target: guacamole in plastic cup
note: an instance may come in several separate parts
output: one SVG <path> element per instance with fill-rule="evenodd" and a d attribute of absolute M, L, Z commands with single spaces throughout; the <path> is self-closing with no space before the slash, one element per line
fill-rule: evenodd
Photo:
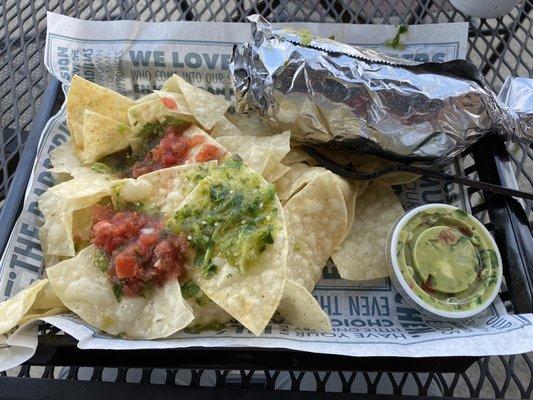
<path fill-rule="evenodd" d="M 488 231 L 478 220 L 468 213 L 453 206 L 442 204 L 428 204 L 414 209 L 403 215 L 395 224 L 389 233 L 387 253 L 389 261 L 388 265 L 391 278 L 398 291 L 419 309 L 445 318 L 464 318 L 472 316 L 482 311 L 492 303 L 500 288 L 502 277 L 502 265 L 500 253 L 494 240 Z"/>

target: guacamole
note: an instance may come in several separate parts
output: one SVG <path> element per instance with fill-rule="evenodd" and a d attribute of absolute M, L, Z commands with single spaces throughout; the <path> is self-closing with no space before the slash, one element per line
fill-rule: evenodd
<path fill-rule="evenodd" d="M 474 309 L 491 297 L 499 280 L 500 268 L 496 252 L 487 233 L 479 229 L 477 221 L 469 214 L 459 209 L 437 207 L 424 210 L 414 215 L 405 225 L 399 233 L 397 245 L 397 259 L 402 274 L 409 286 L 419 298 L 429 305 L 445 311 L 461 311 Z"/>

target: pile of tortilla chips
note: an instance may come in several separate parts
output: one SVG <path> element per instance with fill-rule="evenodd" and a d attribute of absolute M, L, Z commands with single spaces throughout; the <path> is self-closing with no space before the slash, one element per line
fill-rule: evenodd
<path fill-rule="evenodd" d="M 406 182 L 416 177 L 402 175 L 378 182 L 350 182 L 315 164 L 309 156 L 290 140 L 290 132 L 274 132 L 257 117 L 240 115 L 228 111 L 230 103 L 224 99 L 191 85 L 175 74 L 163 85 L 162 89 L 135 101 L 75 76 L 67 98 L 67 119 L 71 140 L 52 151 L 51 158 L 57 184 L 41 196 L 39 206 L 46 220 L 39 232 L 46 263 L 46 277 L 0 305 L 0 315 L 10 315 L 0 319 L 0 335 L 31 318 L 71 311 L 96 328 L 108 333 L 138 339 L 152 339 L 166 337 L 183 329 L 200 330 L 222 325 L 233 319 L 258 336 L 276 313 L 297 328 L 330 331 L 330 320 L 312 294 L 327 261 L 332 259 L 342 279 L 368 280 L 387 276 L 385 249 L 388 231 L 404 211 L 389 184 Z M 97 250 L 90 242 L 91 208 L 101 201 L 140 203 L 169 218 L 188 204 L 199 204 L 203 191 L 194 189 L 209 184 L 209 177 L 235 153 L 245 163 L 246 173 L 260 175 L 261 187 L 275 186 L 278 228 L 272 241 L 256 259 L 252 268 L 243 271 L 223 259 L 223 272 L 209 278 L 187 265 L 187 279 L 169 281 L 148 296 L 115 298 L 107 273 L 96 266 Z M 194 158 L 195 148 L 183 164 L 145 174 L 136 179 L 117 176 L 113 171 L 102 167 L 101 158 L 142 145 L 140 132 L 144 125 L 171 118 L 191 124 L 182 135 L 191 137 L 199 135 L 224 153 L 222 159 L 199 163 Z M 371 158 L 355 158 L 329 151 L 327 155 L 341 163 L 353 163 L 360 169 L 373 170 L 383 161 Z"/>

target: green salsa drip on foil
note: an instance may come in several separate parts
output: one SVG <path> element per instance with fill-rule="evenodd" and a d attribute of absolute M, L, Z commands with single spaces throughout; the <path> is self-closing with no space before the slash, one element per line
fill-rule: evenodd
<path fill-rule="evenodd" d="M 206 277 L 216 274 L 219 269 L 212 259 L 219 256 L 243 272 L 252 267 L 258 256 L 265 250 L 266 246 L 273 243 L 278 219 L 274 188 L 272 184 L 265 185 L 260 175 L 248 169 L 239 158 L 233 157 L 213 171 L 199 183 L 197 188 L 199 195 L 195 202 L 187 204 L 178 211 L 169 223 L 170 229 L 176 232 L 185 232 L 190 244 L 196 252 L 194 265 L 202 269 Z"/>
<path fill-rule="evenodd" d="M 500 269 L 496 253 L 486 233 L 477 229 L 472 216 L 461 210 L 442 209 L 436 208 L 423 211 L 415 215 L 401 230 L 397 245 L 397 258 L 402 274 L 410 287 L 424 302 L 436 308 L 447 311 L 458 311 L 474 309 L 490 297 L 494 291 Z"/>

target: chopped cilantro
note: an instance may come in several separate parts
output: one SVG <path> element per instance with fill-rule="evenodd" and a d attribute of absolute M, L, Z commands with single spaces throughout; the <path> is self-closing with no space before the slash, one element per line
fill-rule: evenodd
<path fill-rule="evenodd" d="M 139 136 L 145 138 L 158 138 L 164 136 L 164 131 L 167 126 L 174 125 L 180 125 L 178 126 L 184 125 L 189 123 L 185 121 L 174 117 L 167 117 L 162 121 L 158 121 L 150 122 L 144 125 L 140 131 Z"/>
<path fill-rule="evenodd" d="M 93 261 L 94 263 L 101 271 L 106 272 L 108 269 L 110 261 L 108 256 L 103 252 L 101 250 L 97 250 L 94 255 Z"/>
<path fill-rule="evenodd" d="M 96 172 L 101 173 L 109 173 L 111 172 L 111 168 L 105 164 L 100 162 L 96 162 L 92 164 L 91 169 Z"/>
<path fill-rule="evenodd" d="M 460 219 L 464 219 L 468 218 L 468 213 L 462 210 L 458 209 L 459 210 L 455 210 L 455 212 L 456 216 Z"/>
<path fill-rule="evenodd" d="M 120 197 L 122 186 L 123 188 L 124 183 L 122 182 L 118 184 L 117 185 L 112 187 L 112 189 L 111 189 L 113 193 L 117 198 Z"/>
<path fill-rule="evenodd" d="M 189 181 L 196 184 L 207 176 L 209 172 L 209 168 L 205 165 L 200 165 L 195 169 L 185 175 L 185 178 Z"/>
<path fill-rule="evenodd" d="M 100 159 L 100 163 L 104 164 L 108 167 L 110 171 L 109 171 L 121 176 L 125 176 L 126 171 L 132 166 L 135 160 L 132 156 L 132 151 L 130 147 L 127 148 L 106 156 Z"/>
<path fill-rule="evenodd" d="M 119 301 L 120 303 L 122 296 L 123 283 L 114 283 L 112 287 L 113 293 L 118 303 Z"/>
<path fill-rule="evenodd" d="M 188 299 L 186 298 L 196 297 L 200 291 L 199 287 L 192 281 L 189 281 L 181 285 L 181 291 L 183 298 Z"/>
<path fill-rule="evenodd" d="M 209 304 L 211 301 L 211 299 L 204 294 L 202 292 L 202 296 L 198 297 L 195 301 L 196 301 L 197 305 L 202 306 Z"/>
<path fill-rule="evenodd" d="M 215 264 L 211 264 L 205 268 L 204 269 L 204 274 L 206 278 L 210 277 L 216 273 L 218 269 L 218 268 Z"/>

